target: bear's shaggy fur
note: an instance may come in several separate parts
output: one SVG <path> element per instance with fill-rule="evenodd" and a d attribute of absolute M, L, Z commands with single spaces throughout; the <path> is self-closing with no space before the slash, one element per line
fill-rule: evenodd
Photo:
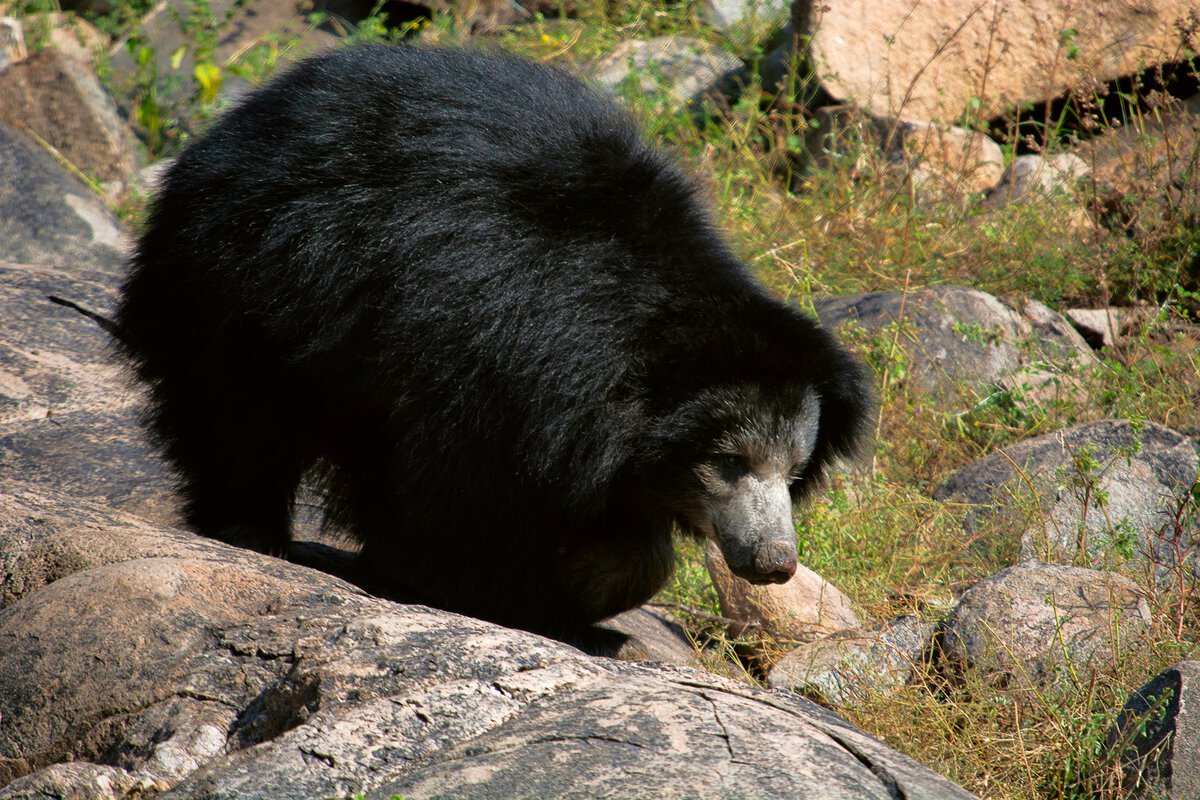
<path fill-rule="evenodd" d="M 362 542 L 361 565 L 400 597 L 560 636 L 643 602 L 665 584 L 673 565 L 672 529 L 718 538 L 736 570 L 752 579 L 782 581 L 796 568 L 790 508 L 859 437 L 870 401 L 861 369 L 826 331 L 766 293 L 716 233 L 691 181 L 663 154 L 647 146 L 626 113 L 563 72 L 503 56 L 430 47 L 353 47 L 302 63 L 229 111 L 169 169 L 135 253 L 117 319 L 125 352 L 152 393 L 146 421 L 178 474 L 188 525 L 203 534 L 280 555 L 288 549 L 293 498 L 304 475 L 320 475 L 330 520 Z M 762 497 L 782 496 L 786 521 Z"/>

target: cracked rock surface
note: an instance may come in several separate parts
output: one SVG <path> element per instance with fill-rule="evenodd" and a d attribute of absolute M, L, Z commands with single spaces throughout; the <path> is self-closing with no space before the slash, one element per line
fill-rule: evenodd
<path fill-rule="evenodd" d="M 591 658 L 564 644 L 445 612 L 376 599 L 333 576 L 168 529 L 37 485 L 0 482 L 0 754 L 0 798 L 44 797 L 48 786 L 60 797 L 300 798 L 349 796 L 361 792 L 372 798 L 624 797 L 967 798 L 969 794 L 812 704 L 783 693 L 765 692 L 696 670 Z"/>

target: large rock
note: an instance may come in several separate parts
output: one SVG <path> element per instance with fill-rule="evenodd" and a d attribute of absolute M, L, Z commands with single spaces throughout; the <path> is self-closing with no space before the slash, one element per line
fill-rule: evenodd
<path fill-rule="evenodd" d="M 955 669 L 970 667 L 1000 680 L 1043 685 L 1057 680 L 1059 670 L 1084 676 L 1109 662 L 1117 653 L 1140 645 L 1150 628 L 1151 616 L 1145 597 L 1131 580 L 1115 574 L 1067 566 L 1027 562 L 1008 568 L 977 583 L 962 596 L 943 628 L 942 657 Z"/>
<path fill-rule="evenodd" d="M 128 127 L 118 115 L 115 104 L 87 66 L 52 48 L 47 48 L 0 72 L 0 123 L 39 137 L 85 174 L 103 180 L 126 180 L 138 169 L 138 162 L 134 139 Z"/>
<path fill-rule="evenodd" d="M 1120 759 L 1127 796 L 1160 800 L 1191 800 L 1200 796 L 1200 711 L 1192 707 L 1200 703 L 1200 697 L 1195 697 L 1200 681 L 1200 662 L 1186 661 L 1170 666 L 1131 695 L 1106 738 L 1106 748 Z"/>
<path fill-rule="evenodd" d="M 1071 376 L 1083 365 L 1095 363 L 1095 356 L 1071 326 L 1043 305 L 1025 303 L 1022 315 L 990 295 L 971 288 L 944 286 L 909 292 L 881 292 L 818 298 L 812 304 L 823 325 L 833 328 L 850 322 L 876 333 L 886 331 L 894 337 L 907 363 L 904 380 L 926 391 L 941 392 L 976 388 L 982 383 L 1013 387 L 1042 381 L 1048 376 Z"/>
<path fill-rule="evenodd" d="M 326 574 L 152 525 L 45 489 L 7 482 L 0 489 L 0 783 L 15 781 L 0 797 L 30 796 L 31 787 L 68 784 L 64 796 L 80 796 L 103 779 L 109 787 L 153 787 L 174 798 L 391 797 L 578 797 L 582 796 L 868 798 L 967 798 L 965 792 L 808 702 L 694 671 L 592 659 L 563 644 L 445 612 L 377 600 Z"/>
<path fill-rule="evenodd" d="M 116 274 L 121 271 L 128 244 L 117 221 L 88 187 L 63 169 L 50 153 L 27 137 L 0 125 L 0 260 L 53 267 L 70 273 L 81 267 L 89 271 Z"/>
<path fill-rule="evenodd" d="M 1198 458 L 1191 439 L 1152 422 L 1136 428 L 1128 421 L 1104 420 L 1021 441 L 979 460 L 956 472 L 935 493 L 935 498 L 972 505 L 965 519 L 967 535 L 974 536 L 984 525 L 998 532 L 1019 532 L 1024 557 L 1099 560 L 1127 557 L 1149 559 L 1162 568 L 1177 566 L 1176 542 L 1185 549 L 1197 530 L 1176 530 L 1176 514 L 1197 479 Z"/>
<path fill-rule="evenodd" d="M 1053 98 L 1074 87 L 1113 79 L 1179 59 L 1185 44 L 1181 30 L 1195 9 L 1193 0 L 1085 0 L 1067 5 L 1051 0 L 1031 0 L 1019 3 L 965 3 L 960 0 L 923 0 L 916 2 L 857 0 L 835 3 L 794 0 L 792 21 L 798 33 L 811 35 L 810 52 L 822 87 L 836 98 L 854 102 L 879 117 L 907 117 L 954 123 L 968 110 L 978 118 L 990 118 L 1027 103 Z"/>

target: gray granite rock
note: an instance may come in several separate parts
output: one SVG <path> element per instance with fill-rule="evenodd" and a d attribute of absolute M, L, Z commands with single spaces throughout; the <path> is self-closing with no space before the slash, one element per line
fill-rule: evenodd
<path fill-rule="evenodd" d="M 1196 708 L 1200 701 L 1196 695 L 1200 682 L 1200 662 L 1184 661 L 1170 666 L 1131 695 L 1106 737 L 1106 749 L 1118 758 L 1122 766 L 1124 786 L 1129 797 L 1159 800 L 1191 800 L 1200 796 L 1200 709 Z"/>
<path fill-rule="evenodd" d="M 1095 665 L 1107 663 L 1117 652 L 1138 646 L 1150 630 L 1151 616 L 1145 597 L 1133 582 L 1119 575 L 1087 569 L 1027 561 L 979 581 L 961 597 L 944 626 L 941 654 L 944 663 L 956 671 L 969 667 L 995 679 L 1042 686 L 1057 680 L 1060 671 L 1086 676 Z"/>
<path fill-rule="evenodd" d="M 964 287 L 938 286 L 909 293 L 883 292 L 816 298 L 812 304 L 823 325 L 834 328 L 851 322 L 870 331 L 892 333 L 907 362 L 906 382 L 928 392 L 976 390 L 980 384 L 1020 387 L 1031 382 L 1039 383 L 1048 376 L 1069 376 L 1082 366 L 1095 363 L 1095 356 L 1064 320 L 1041 304 L 1023 304 L 1022 312 L 1028 309 L 1031 317 L 1012 309 L 990 294 Z"/>
<path fill-rule="evenodd" d="M 1107 560 L 1137 558 L 1168 569 L 1177 566 L 1176 544 L 1185 547 L 1198 533 L 1184 516 L 1177 526 L 1177 513 L 1197 479 L 1199 463 L 1194 443 L 1188 437 L 1151 422 L 1137 427 L 1123 420 L 1103 420 L 1018 442 L 956 471 L 934 494 L 936 499 L 970 504 L 965 533 L 973 538 L 984 525 L 998 535 L 1019 534 L 1023 556 L 1048 560 L 1072 560 L 1083 558 L 1101 563 Z"/>
<path fill-rule="evenodd" d="M 768 684 L 775 688 L 786 688 L 840 707 L 853 706 L 872 696 L 886 696 L 906 684 L 928 655 L 935 631 L 934 623 L 914 615 L 908 615 L 867 629 L 838 633 L 798 647 L 786 655 L 769 671 Z"/>
<path fill-rule="evenodd" d="M 121 272 L 128 243 L 118 222 L 88 187 L 61 167 L 51 154 L 27 137 L 0 124 L 0 260 L 55 268 L 66 273 L 81 270 L 114 274 Z"/>
<path fill-rule="evenodd" d="M 645 93 L 666 89 L 677 105 L 700 101 L 706 96 L 715 92 L 727 77 L 741 68 L 740 60 L 720 48 L 698 39 L 679 36 L 665 36 L 647 40 L 632 40 L 624 42 L 592 64 L 591 72 L 597 83 L 615 90 L 634 80 L 638 88 Z"/>

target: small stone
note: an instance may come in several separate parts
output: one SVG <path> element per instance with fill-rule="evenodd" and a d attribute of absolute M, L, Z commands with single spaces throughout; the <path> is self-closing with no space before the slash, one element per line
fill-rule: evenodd
<path fill-rule="evenodd" d="M 703 663 L 681 624 L 661 611 L 643 606 L 622 613 L 601 623 L 600 627 L 617 631 L 630 637 L 627 645 L 622 647 L 617 657 L 627 660 L 637 661 L 646 660 L 699 668 L 703 668 Z"/>
<path fill-rule="evenodd" d="M 796 648 L 781 659 L 768 673 L 768 684 L 774 688 L 786 688 L 836 706 L 854 706 L 871 697 L 891 694 L 908 682 L 928 651 L 935 631 L 934 624 L 915 615 L 907 615 L 869 629 L 844 631 Z"/>
<path fill-rule="evenodd" d="M 772 21 L 784 19 L 788 12 L 789 4 L 784 0 L 704 0 L 701 8 L 705 18 L 712 27 L 718 30 L 725 31 L 746 20 L 753 19 Z"/>
<path fill-rule="evenodd" d="M 11 64 L 23 60 L 28 54 L 25 44 L 22 23 L 18 19 L 6 16 L 0 18 L 0 72 Z"/>
<path fill-rule="evenodd" d="M 1064 312 L 1086 341 L 1095 349 L 1114 346 L 1124 333 L 1128 318 L 1134 315 L 1123 309 L 1111 306 L 1103 309 L 1069 309 Z"/>
<path fill-rule="evenodd" d="M 88 21 L 78 16 L 55 12 L 46 16 L 49 27 L 49 44 L 56 51 L 89 68 L 93 68 L 97 61 L 98 55 L 105 50 L 108 42 L 107 37 Z"/>
<path fill-rule="evenodd" d="M 802 565 L 798 566 L 796 574 L 784 584 L 754 585 L 733 575 L 716 545 L 710 542 L 706 550 L 706 564 L 717 592 L 723 614 L 732 619 L 758 626 L 768 633 L 790 641 L 806 642 L 840 631 L 857 628 L 860 623 L 848 597 L 816 573 Z"/>

